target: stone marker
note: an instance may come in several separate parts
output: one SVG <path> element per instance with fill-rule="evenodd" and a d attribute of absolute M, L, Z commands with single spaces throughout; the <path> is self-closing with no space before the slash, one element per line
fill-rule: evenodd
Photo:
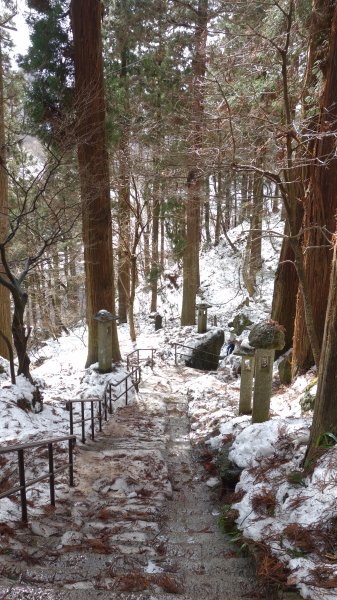
<path fill-rule="evenodd" d="M 93 316 L 97 322 L 98 332 L 98 355 L 99 371 L 102 373 L 110 372 L 112 369 L 112 321 L 118 319 L 118 317 L 114 317 L 111 313 L 106 310 L 101 310 Z"/>
<path fill-rule="evenodd" d="M 239 413 L 240 415 L 245 414 L 252 414 L 252 396 L 253 382 L 255 359 L 255 348 L 241 345 L 236 347 L 233 354 L 241 356 L 241 375 L 240 390 Z"/>
<path fill-rule="evenodd" d="M 162 325 L 163 317 L 158 313 L 156 313 L 155 318 L 155 331 L 162 329 Z"/>
<path fill-rule="evenodd" d="M 284 330 L 277 322 L 271 321 L 264 321 L 254 326 L 249 335 L 249 344 L 256 348 L 255 357 L 255 380 L 253 400 L 252 423 L 263 422 L 269 420 L 270 402 L 272 386 L 273 365 L 275 353 L 275 350 L 279 350 L 283 349 L 285 342 Z"/>
<path fill-rule="evenodd" d="M 222 329 L 218 328 L 210 328 L 208 332 L 199 337 L 186 340 L 186 346 L 192 348 L 190 357 L 185 360 L 185 365 L 194 368 L 208 371 L 213 370 L 217 370 L 219 362 L 220 354 L 221 349 L 224 343 L 224 333 Z"/>
<path fill-rule="evenodd" d="M 197 305 L 198 312 L 197 313 L 197 332 L 200 333 L 206 333 L 207 329 L 207 309 L 211 307 L 212 306 L 206 303 L 201 303 Z"/>

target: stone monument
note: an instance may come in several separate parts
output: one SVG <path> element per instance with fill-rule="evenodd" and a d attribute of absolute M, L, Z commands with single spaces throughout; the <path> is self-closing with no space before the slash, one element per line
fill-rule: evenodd
<path fill-rule="evenodd" d="M 270 402 L 272 386 L 273 365 L 275 353 L 275 350 L 282 350 L 285 344 L 285 336 L 283 327 L 276 322 L 271 320 L 262 322 L 252 327 L 249 337 L 249 344 L 256 348 L 255 357 L 255 379 L 253 400 L 252 423 L 263 422 L 269 420 Z"/>

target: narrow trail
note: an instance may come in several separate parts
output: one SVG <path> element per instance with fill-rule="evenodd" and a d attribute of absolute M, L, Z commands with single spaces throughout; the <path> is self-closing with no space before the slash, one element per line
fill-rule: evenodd
<path fill-rule="evenodd" d="M 0 600 L 53 600 L 74 599 L 167 600 L 175 596 L 183 600 L 255 600 L 257 585 L 249 559 L 236 556 L 217 526 L 209 490 L 204 482 L 202 467 L 197 461 L 190 443 L 187 398 L 179 392 L 184 382 L 184 374 L 173 367 L 165 370 L 165 375 L 159 372 L 150 373 L 140 388 L 138 402 L 116 411 L 97 441 L 78 448 L 75 465 L 76 489 L 56 492 L 56 507 L 52 510 L 44 508 L 39 513 L 32 509 L 28 527 L 15 529 L 2 528 L 0 562 Z"/>

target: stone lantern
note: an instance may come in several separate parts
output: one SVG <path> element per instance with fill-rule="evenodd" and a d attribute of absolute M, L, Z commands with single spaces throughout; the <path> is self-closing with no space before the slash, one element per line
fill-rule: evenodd
<path fill-rule="evenodd" d="M 285 337 L 283 328 L 277 322 L 271 321 L 264 321 L 254 326 L 249 335 L 249 344 L 256 348 L 255 357 L 255 379 L 253 400 L 252 423 L 263 422 L 269 420 L 270 404 L 272 385 L 273 366 L 275 350 L 282 350 L 285 344 Z"/>
<path fill-rule="evenodd" d="M 241 374 L 240 391 L 239 414 L 252 414 L 252 395 L 254 371 L 255 359 L 255 348 L 247 345 L 236 346 L 233 354 L 236 355 L 241 356 Z"/>
<path fill-rule="evenodd" d="M 110 372 L 112 369 L 112 321 L 118 320 L 118 317 L 114 316 L 107 310 L 101 310 L 92 317 L 97 321 L 98 333 L 98 355 L 99 371 L 102 373 Z"/>
<path fill-rule="evenodd" d="M 212 305 L 205 303 L 201 303 L 197 305 L 196 304 L 197 312 L 197 332 L 199 333 L 203 333 L 207 332 L 207 309 L 211 307 Z"/>

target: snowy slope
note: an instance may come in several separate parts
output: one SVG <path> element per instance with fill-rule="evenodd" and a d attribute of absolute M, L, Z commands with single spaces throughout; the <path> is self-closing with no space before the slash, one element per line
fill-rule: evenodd
<path fill-rule="evenodd" d="M 243 471 L 236 489 L 234 508 L 237 512 L 237 525 L 244 537 L 265 546 L 288 570 L 288 584 L 297 586 L 304 598 L 330 600 L 337 598 L 337 548 L 335 543 L 337 524 L 336 498 L 337 494 L 337 451 L 334 447 L 326 453 L 310 477 L 301 477 L 300 468 L 308 438 L 310 416 L 302 416 L 299 401 L 312 375 L 300 378 L 290 387 L 275 387 L 271 407 L 271 421 L 252 426 L 250 416 L 238 416 L 238 404 L 240 379 L 235 376 L 234 363 L 238 360 L 230 356 L 224 363 L 218 373 L 206 373 L 196 378 L 190 369 L 184 390 L 189 399 L 192 443 L 208 449 L 213 457 L 227 441 L 232 441 L 230 459 Z M 84 370 L 86 335 L 82 327 L 65 336 L 56 341 L 48 341 L 35 358 L 39 365 L 31 372 L 41 385 L 44 398 L 44 411 L 37 415 L 18 407 L 18 399 L 32 400 L 32 387 L 20 376 L 16 386 L 11 385 L 8 371 L 0 376 L 0 437 L 2 444 L 52 435 L 68 434 L 69 415 L 64 403 L 69 399 L 101 396 L 107 380 L 119 381 L 125 376 L 125 367 L 119 365 L 110 375 L 100 375 L 94 366 Z M 240 309 L 254 322 L 269 318 L 276 260 L 274 245 L 267 236 L 263 243 L 263 269 L 259 279 L 257 298 L 248 301 L 240 273 L 242 257 L 229 250 L 224 242 L 209 250 L 202 259 L 201 299 L 213 305 L 208 314 L 211 321 L 215 315 L 229 337 L 228 323 Z M 181 280 L 178 276 L 176 286 L 163 277 L 159 310 L 164 317 L 164 329 L 156 332 L 146 308 L 149 304 L 146 287 L 138 290 L 138 313 L 136 317 L 138 336 L 136 344 L 131 343 L 126 325 L 118 327 L 123 357 L 136 348 L 155 348 L 155 359 L 165 378 L 165 364 L 172 364 L 174 356 L 173 341 L 185 341 L 193 328 L 178 328 L 181 294 Z M 0 521 L 17 520 L 18 506 L 8 499 L 0 501 Z M 241 250 L 246 234 L 243 225 L 231 231 L 231 240 Z M 209 488 L 220 483 L 214 470 L 207 481 Z"/>

